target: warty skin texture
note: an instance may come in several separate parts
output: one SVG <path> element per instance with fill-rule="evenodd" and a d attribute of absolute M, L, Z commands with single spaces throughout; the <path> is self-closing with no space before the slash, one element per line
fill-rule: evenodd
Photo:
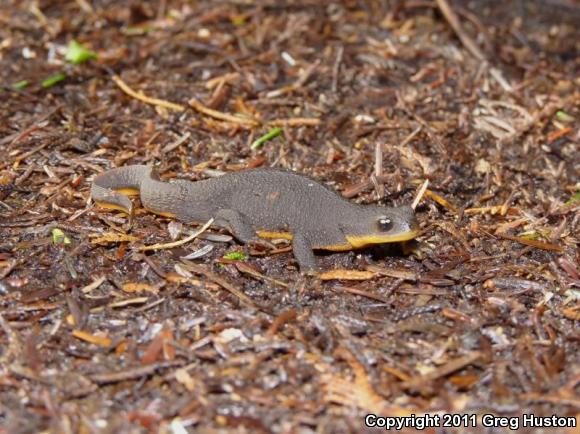
<path fill-rule="evenodd" d="M 138 194 L 144 207 L 158 214 L 174 217 L 185 222 L 204 222 L 213 217 L 215 225 L 227 228 L 239 241 L 246 243 L 260 238 L 286 238 L 292 240 L 294 254 L 303 272 L 318 269 L 313 251 L 317 249 L 339 251 L 364 247 L 368 245 L 409 240 L 416 236 L 414 212 L 409 206 L 389 207 L 355 204 L 341 197 L 337 193 L 311 178 L 293 172 L 276 169 L 254 169 L 227 174 L 220 177 L 194 182 L 179 180 L 171 182 L 161 182 L 151 166 L 136 165 L 113 169 L 97 176 L 93 181 L 91 193 L 94 202 L 105 207 L 119 209 L 132 215 L 134 207 L 127 195 Z"/>

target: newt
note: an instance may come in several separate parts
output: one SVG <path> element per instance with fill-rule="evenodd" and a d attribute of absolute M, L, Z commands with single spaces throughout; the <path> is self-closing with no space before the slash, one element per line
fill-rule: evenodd
<path fill-rule="evenodd" d="M 291 239 L 294 256 L 303 272 L 318 271 L 317 263 L 313 250 L 343 251 L 362 248 L 370 245 L 405 241 L 415 238 L 418 234 L 413 210 L 410 206 L 392 207 L 356 204 L 343 198 L 330 188 L 306 176 L 293 172 L 279 169 L 259 168 L 230 173 L 219 177 L 193 182 L 185 180 L 161 181 L 152 166 L 132 165 L 109 170 L 95 177 L 92 184 L 91 195 L 98 206 L 121 210 L 133 216 L 134 207 L 128 195 L 139 195 L 143 207 L 157 214 L 172 217 L 187 223 L 204 222 L 213 217 L 215 226 L 227 228 L 241 243 L 255 242 L 260 238 Z"/>

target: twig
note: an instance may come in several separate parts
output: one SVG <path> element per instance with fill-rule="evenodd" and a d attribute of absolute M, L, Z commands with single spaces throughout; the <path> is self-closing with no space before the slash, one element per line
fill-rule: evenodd
<path fill-rule="evenodd" d="M 273 126 L 277 126 L 281 127 L 286 126 L 317 126 L 321 124 L 321 120 L 317 118 L 290 118 L 288 119 L 278 119 L 272 120 L 267 122 L 268 125 Z"/>
<path fill-rule="evenodd" d="M 274 127 L 295 126 L 320 126 L 321 120 L 317 118 L 300 118 L 278 119 L 267 121 L 263 121 L 259 119 L 247 117 L 242 117 L 218 111 L 210 108 L 206 106 L 194 98 L 189 101 L 190 106 L 197 111 L 208 116 L 224 121 L 240 125 L 243 125 L 251 127 L 257 127 L 263 124 Z"/>
<path fill-rule="evenodd" d="M 240 78 L 240 73 L 238 72 L 227 73 L 227 74 L 209 79 L 205 84 L 206 88 L 210 90 L 218 86 L 222 83 L 231 84 Z"/>
<path fill-rule="evenodd" d="M 117 75 L 113 75 L 112 79 L 117 86 L 124 92 L 130 96 L 147 104 L 162 107 L 167 109 L 181 112 L 185 110 L 185 106 L 167 101 L 159 99 L 146 96 L 142 91 L 136 91 L 131 88 Z"/>
<path fill-rule="evenodd" d="M 44 141 L 46 142 L 42 143 L 31 150 L 27 152 L 16 157 L 14 161 L 14 165 L 12 166 L 17 167 L 20 163 L 20 162 L 31 156 L 50 145 L 52 143 L 49 141 Z"/>
<path fill-rule="evenodd" d="M 180 146 L 184 143 L 190 138 L 191 134 L 190 132 L 187 132 L 178 138 L 173 142 L 165 146 L 162 150 L 164 154 L 172 151 Z"/>
<path fill-rule="evenodd" d="M 417 194 L 412 203 L 411 207 L 414 211 L 421 200 L 426 191 L 429 184 L 429 180 L 425 180 L 424 182 L 417 192 Z"/>
<path fill-rule="evenodd" d="M 236 268 L 241 272 L 274 284 L 280 286 L 284 288 L 288 288 L 288 284 L 284 282 L 265 275 L 258 272 L 248 265 L 242 262 L 236 261 L 235 264 Z"/>
<path fill-rule="evenodd" d="M 417 134 L 422 130 L 423 126 L 421 125 L 420 125 L 414 130 L 400 143 L 399 147 L 403 147 L 405 146 L 412 141 Z"/>
<path fill-rule="evenodd" d="M 338 82 L 339 78 L 340 66 L 341 65 L 344 52 L 344 46 L 342 45 L 338 47 L 338 48 L 335 62 L 333 66 L 332 87 L 332 93 L 336 93 L 338 89 Z"/>
<path fill-rule="evenodd" d="M 437 203 L 455 213 L 459 212 L 458 211 L 458 207 L 449 201 L 438 194 L 430 190 L 425 190 L 424 195 L 432 199 Z"/>
<path fill-rule="evenodd" d="M 192 108 L 201 113 L 219 120 L 225 121 L 237 124 L 246 125 L 254 127 L 260 126 L 261 122 L 259 120 L 247 117 L 241 117 L 218 111 L 207 107 L 203 104 L 194 98 L 189 100 L 189 104 Z"/>
<path fill-rule="evenodd" d="M 138 367 L 138 368 L 109 373 L 95 374 L 89 376 L 90 380 L 98 384 L 104 384 L 115 383 L 128 380 L 135 380 L 155 373 L 157 370 L 165 368 L 184 365 L 184 361 L 165 361 L 157 363 Z"/>
<path fill-rule="evenodd" d="M 139 251 L 146 251 L 155 250 L 168 249 L 180 246 L 187 243 L 191 241 L 207 230 L 211 225 L 214 221 L 214 218 L 210 218 L 201 228 L 188 237 L 174 242 L 163 244 L 157 244 L 146 246 L 139 247 Z"/>
<path fill-rule="evenodd" d="M 31 134 L 33 132 L 37 130 L 42 129 L 49 125 L 49 121 L 48 120 L 44 120 L 39 122 L 38 122 L 27 128 L 20 133 L 10 142 L 9 146 L 13 146 L 14 145 Z"/>
<path fill-rule="evenodd" d="M 373 278 L 377 275 L 370 271 L 363 271 L 347 269 L 335 269 L 327 271 L 317 274 L 317 278 L 323 281 L 332 280 L 368 280 Z"/>
<path fill-rule="evenodd" d="M 471 38 L 464 31 L 457 16 L 450 6 L 447 0 L 435 0 L 441 12 L 464 46 L 474 57 L 485 65 L 489 63 L 487 58 Z M 490 75 L 494 78 L 505 91 L 510 92 L 514 89 L 512 87 L 509 83 L 503 76 L 499 69 L 491 67 L 489 70 Z"/>
<path fill-rule="evenodd" d="M 291 308 L 283 312 L 276 317 L 266 332 L 266 337 L 273 337 L 283 325 L 285 323 L 293 320 L 297 318 L 297 314 L 296 310 Z"/>
<path fill-rule="evenodd" d="M 491 67 L 489 70 L 490 75 L 496 80 L 505 91 L 509 92 L 513 91 L 513 87 L 511 85 L 503 76 L 502 72 L 497 68 Z"/>
<path fill-rule="evenodd" d="M 477 207 L 469 208 L 464 210 L 464 215 L 481 215 L 485 214 L 496 215 L 501 215 L 503 216 L 508 214 L 513 215 L 519 215 L 522 213 L 520 209 L 514 207 L 510 207 L 506 209 L 503 205 L 491 205 L 493 206 Z"/>
<path fill-rule="evenodd" d="M 48 123 L 45 124 L 51 117 L 64 106 L 60 104 L 49 112 L 42 116 L 29 127 L 20 132 L 9 135 L 0 139 L 0 146 L 8 144 L 11 146 L 15 144 L 26 137 L 31 133 L 39 129 L 46 127 Z"/>
<path fill-rule="evenodd" d="M 81 10 L 85 13 L 88 14 L 93 14 L 94 12 L 94 10 L 91 5 L 87 0 L 76 0 L 76 2 Z"/>
<path fill-rule="evenodd" d="M 443 154 L 447 152 L 445 147 L 441 139 L 438 134 L 434 131 L 424 119 L 413 110 L 409 107 L 402 94 L 399 90 L 396 94 L 398 104 L 408 116 L 416 120 L 425 131 L 427 135 L 432 139 L 437 148 L 438 148 L 439 152 Z M 414 138 L 415 131 L 411 133 Z M 409 140 L 412 138 L 411 136 Z"/>
<path fill-rule="evenodd" d="M 370 178 L 366 180 L 354 185 L 350 185 L 342 191 L 341 195 L 346 198 L 351 198 L 357 195 L 366 190 L 370 187 L 374 185 L 373 181 Z M 376 177 L 376 182 L 384 183 L 390 180 L 396 175 L 396 174 L 391 174 L 383 175 L 379 177 Z"/>
<path fill-rule="evenodd" d="M 414 378 L 403 384 L 403 387 L 407 389 L 414 389 L 434 380 L 448 375 L 465 367 L 466 366 L 471 364 L 481 357 L 481 353 L 478 351 L 474 351 L 464 356 L 457 358 L 438 368 L 424 375 Z"/>
<path fill-rule="evenodd" d="M 501 233 L 497 233 L 496 236 L 522 244 L 540 249 L 558 252 L 559 253 L 563 253 L 564 249 L 556 244 L 543 242 L 535 240 L 514 236 L 509 235 Z"/>
<path fill-rule="evenodd" d="M 99 287 L 101 284 L 105 282 L 106 278 L 105 276 L 100 276 L 102 277 L 97 278 L 91 283 L 82 288 L 81 291 L 83 294 L 87 294 L 91 292 L 95 289 Z"/>
<path fill-rule="evenodd" d="M 375 162 L 373 182 L 375 185 L 376 192 L 379 199 L 383 197 L 385 191 L 384 184 L 377 181 L 381 177 L 383 176 L 383 147 L 382 143 L 376 143 L 375 148 Z"/>
<path fill-rule="evenodd" d="M 467 34 L 463 30 L 457 16 L 451 8 L 446 0 L 435 0 L 441 12 L 448 22 L 462 43 L 471 54 L 476 58 L 481 61 L 485 61 L 486 58 L 479 48 Z"/>
<path fill-rule="evenodd" d="M 271 91 L 266 94 L 266 98 L 275 98 L 285 94 L 290 93 L 304 86 L 304 85 L 308 80 L 319 65 L 321 63 L 318 61 L 305 68 L 302 72 L 298 78 L 295 82 L 287 86 L 277 89 Z"/>

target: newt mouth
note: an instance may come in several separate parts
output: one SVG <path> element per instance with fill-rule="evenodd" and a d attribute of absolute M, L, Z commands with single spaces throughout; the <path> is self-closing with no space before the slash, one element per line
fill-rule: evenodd
<path fill-rule="evenodd" d="M 354 248 L 361 248 L 369 245 L 399 242 L 407 241 L 416 238 L 419 234 L 419 230 L 410 230 L 410 231 L 402 233 L 391 235 L 380 235 L 372 234 L 374 235 L 354 236 L 346 236 L 348 243 Z"/>

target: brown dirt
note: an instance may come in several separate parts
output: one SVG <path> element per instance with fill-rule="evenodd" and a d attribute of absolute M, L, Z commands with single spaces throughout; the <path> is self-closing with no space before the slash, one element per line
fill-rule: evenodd
<path fill-rule="evenodd" d="M 1 1 L 0 12 L 0 433 L 71 432 L 362 432 L 366 413 L 393 416 L 428 413 L 577 416 L 580 412 L 580 314 L 579 235 L 580 2 L 573 0 L 451 2 L 462 29 L 457 34 L 434 1 L 92 1 Z M 136 163 L 156 163 L 163 178 L 200 179 L 217 173 L 259 166 L 287 167 L 313 176 L 360 202 L 410 203 L 422 182 L 430 183 L 417 212 L 424 232 L 412 246 L 320 255 L 323 267 L 372 271 L 364 280 L 324 280 L 300 275 L 288 250 L 244 246 L 207 236 L 177 248 L 138 253 L 138 245 L 172 241 L 170 234 L 191 229 L 142 211 L 130 226 L 127 217 L 89 204 L 90 179 L 107 168 Z M 63 53 L 72 38 L 99 54 L 99 58 L 79 65 L 67 64 Z M 134 91 L 183 106 L 182 112 L 148 104 L 122 91 L 113 79 L 115 73 Z M 215 111 L 260 119 L 256 124 L 219 120 L 188 105 L 192 98 Z M 283 134 L 253 151 L 249 145 L 282 118 Z M 185 264 L 180 257 L 210 245 L 210 252 Z M 64 71 L 66 79 L 51 87 L 40 86 L 44 79 Z M 374 182 L 376 148 L 382 149 L 381 174 Z M 223 259 L 231 251 L 249 255 L 246 260 Z M 24 79 L 30 84 L 18 90 L 12 86 Z"/>

